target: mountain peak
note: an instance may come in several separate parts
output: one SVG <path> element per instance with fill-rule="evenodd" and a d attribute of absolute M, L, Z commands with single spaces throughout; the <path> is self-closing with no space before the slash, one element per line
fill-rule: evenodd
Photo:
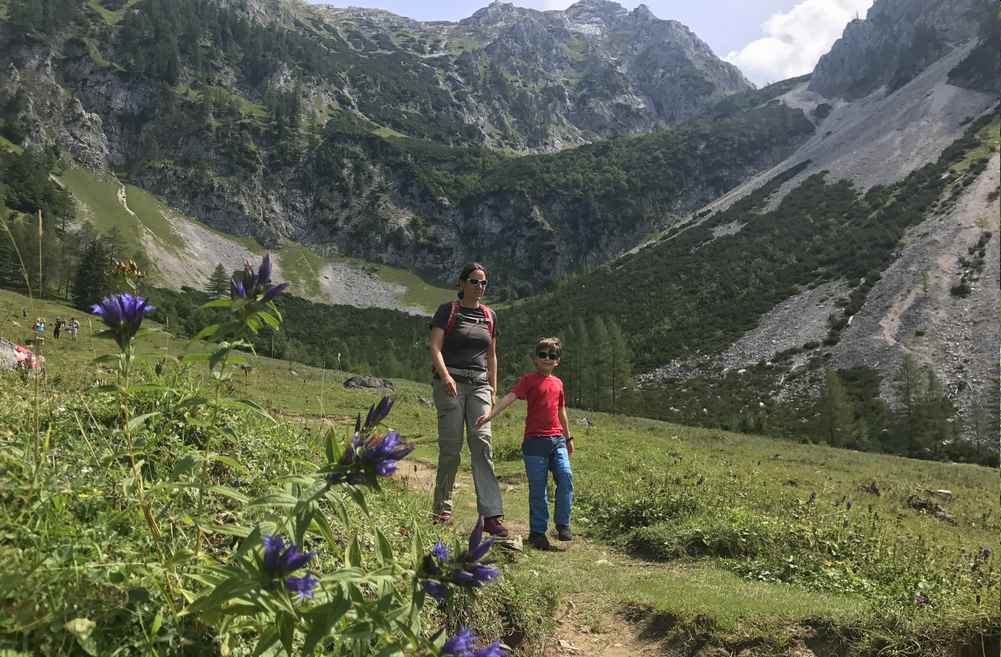
<path fill-rule="evenodd" d="M 627 10 L 621 5 L 611 0 L 579 0 L 564 11 L 565 14 L 573 18 L 578 18 L 584 16 L 597 16 L 605 18 L 613 18 L 627 15 Z"/>

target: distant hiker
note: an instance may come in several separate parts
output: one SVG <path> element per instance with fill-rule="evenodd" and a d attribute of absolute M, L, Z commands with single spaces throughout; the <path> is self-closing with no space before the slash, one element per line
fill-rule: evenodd
<path fill-rule="evenodd" d="M 76 318 L 72 318 L 69 322 L 68 327 L 69 327 L 70 335 L 73 340 L 76 340 L 79 328 L 79 323 Z"/>
<path fill-rule="evenodd" d="M 476 425 L 482 426 L 501 413 L 517 399 L 527 400 L 528 405 L 522 449 L 529 490 L 530 533 L 528 543 L 538 549 L 547 550 L 553 549 L 546 535 L 549 519 L 549 506 L 547 493 L 548 473 L 553 472 L 556 485 L 555 519 L 558 538 L 562 541 L 573 540 L 570 526 L 573 495 L 573 477 L 569 459 L 575 451 L 565 404 L 563 382 L 552 373 L 559 364 L 562 345 L 557 337 L 538 339 L 533 357 L 536 370 L 522 376 L 510 392 L 487 414 L 478 419 Z"/>
<path fill-rule="evenodd" d="M 28 315 L 28 312 L 27 307 L 22 307 L 22 319 L 27 319 Z"/>
<path fill-rule="evenodd" d="M 437 409 L 439 454 L 433 505 L 434 518 L 437 523 L 451 522 L 453 509 L 452 493 L 461 456 L 464 428 L 469 446 L 479 514 L 484 517 L 484 531 L 502 538 L 509 535 L 501 521 L 503 512 L 500 490 L 492 459 L 492 438 L 489 426 L 476 426 L 476 419 L 489 412 L 496 398 L 497 360 L 496 351 L 496 318 L 492 310 L 480 303 L 487 286 L 487 270 L 482 264 L 472 263 L 462 269 L 458 282 L 458 299 L 441 305 L 432 318 L 430 343 L 433 365 L 433 397 Z"/>
<path fill-rule="evenodd" d="M 33 329 L 36 335 L 36 338 L 44 339 L 45 325 L 44 318 L 38 317 L 34 325 Z"/>
<path fill-rule="evenodd" d="M 60 336 L 63 324 L 64 323 L 61 317 L 57 317 L 54 325 L 53 332 L 53 337 L 58 340 Z"/>

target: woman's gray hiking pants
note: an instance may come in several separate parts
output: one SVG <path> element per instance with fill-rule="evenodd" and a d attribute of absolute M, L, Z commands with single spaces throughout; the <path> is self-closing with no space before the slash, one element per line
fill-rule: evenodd
<path fill-rule="evenodd" d="M 478 429 L 475 426 L 476 420 L 491 411 L 491 389 L 487 382 L 466 383 L 456 379 L 458 394 L 456 398 L 449 397 L 442 382 L 436 378 L 433 382 L 433 396 L 438 415 L 438 435 L 439 455 L 433 506 L 434 514 L 453 510 L 452 494 L 456 475 L 460 463 L 464 428 L 470 449 L 473 479 L 477 498 L 477 508 L 481 516 L 490 517 L 503 515 L 501 496 L 492 458 L 491 432 L 489 423 Z"/>

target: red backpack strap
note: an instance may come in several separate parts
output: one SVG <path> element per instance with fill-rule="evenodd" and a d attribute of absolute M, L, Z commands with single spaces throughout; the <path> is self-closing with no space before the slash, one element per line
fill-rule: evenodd
<path fill-rule="evenodd" d="M 452 331 L 457 317 L 459 313 L 460 305 L 458 301 L 454 300 L 450 304 L 450 308 L 448 320 L 445 329 L 444 333 L 447 337 Z"/>
<path fill-rule="evenodd" d="M 488 332 L 491 338 L 495 337 L 494 336 L 495 324 L 495 317 L 493 311 L 486 305 L 481 303 L 480 305 L 483 310 L 487 320 L 488 324 Z"/>

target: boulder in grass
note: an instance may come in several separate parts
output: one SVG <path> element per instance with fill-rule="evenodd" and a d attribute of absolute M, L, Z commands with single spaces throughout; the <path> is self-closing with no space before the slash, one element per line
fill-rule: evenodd
<path fill-rule="evenodd" d="M 394 389 L 394 385 L 390 380 L 382 378 L 369 376 L 351 376 L 343 384 L 345 388 L 352 389 L 370 388 L 371 389 Z"/>

